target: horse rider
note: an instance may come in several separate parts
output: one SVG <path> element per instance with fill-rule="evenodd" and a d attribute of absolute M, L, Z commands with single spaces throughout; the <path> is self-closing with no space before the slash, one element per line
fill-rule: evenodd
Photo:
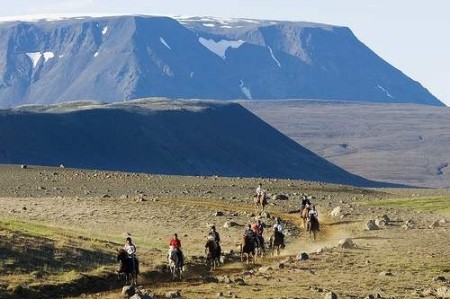
<path fill-rule="evenodd" d="M 262 245 L 263 240 L 263 236 L 262 235 L 264 231 L 264 227 L 261 221 L 262 220 L 257 220 L 257 223 L 254 224 L 252 228 L 254 232 L 258 246 L 262 246 L 263 244 Z"/>
<path fill-rule="evenodd" d="M 318 219 L 318 211 L 316 210 L 316 206 L 314 205 L 312 205 L 312 207 L 309 212 L 309 218 L 311 218 L 311 216 L 316 217 L 314 218 Z"/>
<path fill-rule="evenodd" d="M 178 236 L 176 232 L 171 239 L 169 243 L 169 248 L 175 250 L 178 257 L 180 267 L 183 267 L 184 262 L 184 258 L 183 253 L 181 249 L 181 242 L 178 238 Z"/>
<path fill-rule="evenodd" d="M 281 223 L 281 219 L 278 217 L 277 216 L 276 221 L 273 227 L 280 235 L 282 243 L 282 248 L 286 247 L 285 246 L 284 241 L 285 234 L 284 236 L 283 230 L 283 227 Z"/>
<path fill-rule="evenodd" d="M 307 205 L 311 206 L 311 204 L 310 200 L 306 195 L 302 195 L 301 204 L 300 214 L 304 210 Z"/>
<path fill-rule="evenodd" d="M 265 198 L 263 198 L 265 191 L 262 187 L 262 183 L 259 183 L 257 188 L 256 189 L 256 195 L 259 200 L 263 200 Z"/>
<path fill-rule="evenodd" d="M 132 242 L 132 241 L 131 237 L 127 237 L 126 240 L 126 242 L 123 248 L 127 253 L 129 259 L 132 259 L 133 264 L 133 268 L 135 271 L 136 253 L 136 247 Z"/>
<path fill-rule="evenodd" d="M 219 251 L 219 255 L 221 254 L 220 237 L 219 233 L 216 230 L 216 228 L 213 224 L 213 227 L 212 225 L 209 233 L 207 237 L 215 241 L 217 245 L 217 247 Z"/>
<path fill-rule="evenodd" d="M 251 224 L 248 224 L 248 225 L 245 231 L 244 232 L 243 236 L 246 237 L 247 237 L 254 241 L 255 237 L 255 234 L 251 226 Z"/>

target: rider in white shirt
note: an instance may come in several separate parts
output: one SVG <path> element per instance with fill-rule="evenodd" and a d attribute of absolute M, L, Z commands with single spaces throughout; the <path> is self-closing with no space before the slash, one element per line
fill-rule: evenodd
<path fill-rule="evenodd" d="M 124 249 L 128 254 L 129 258 L 133 258 L 135 256 L 136 252 L 136 247 L 132 242 L 131 237 L 127 237 L 126 240 L 126 244 L 124 245 Z"/>
<path fill-rule="evenodd" d="M 317 219 L 318 219 L 318 213 L 315 207 L 315 205 L 312 205 L 312 207 L 310 211 L 309 212 L 309 217 L 313 216 L 314 217 Z"/>

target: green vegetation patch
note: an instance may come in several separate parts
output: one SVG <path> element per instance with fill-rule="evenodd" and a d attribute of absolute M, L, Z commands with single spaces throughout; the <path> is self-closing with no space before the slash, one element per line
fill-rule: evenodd
<path fill-rule="evenodd" d="M 436 212 L 440 214 L 445 214 L 450 215 L 450 198 L 442 196 L 438 196 L 434 197 L 421 197 L 409 198 L 387 199 L 380 200 L 368 202 L 365 203 L 369 206 L 377 207 L 381 206 L 386 207 L 395 207 L 405 209 L 409 209 L 423 211 L 432 211 Z"/>

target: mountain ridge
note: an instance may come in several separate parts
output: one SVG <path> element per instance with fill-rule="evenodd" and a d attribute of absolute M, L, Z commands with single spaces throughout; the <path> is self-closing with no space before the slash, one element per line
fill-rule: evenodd
<path fill-rule="evenodd" d="M 112 102 L 148 97 L 160 97 L 194 99 L 289 99 L 296 98 L 380 102 L 408 102 L 442 106 L 444 105 L 417 82 L 409 78 L 383 60 L 357 39 L 347 27 L 302 22 L 237 19 L 227 20 L 212 18 L 179 18 L 139 16 L 113 16 L 97 18 L 73 18 L 49 21 L 41 20 L 0 22 L 0 106 L 13 107 L 24 104 L 49 104 L 68 101 L 89 100 Z"/>

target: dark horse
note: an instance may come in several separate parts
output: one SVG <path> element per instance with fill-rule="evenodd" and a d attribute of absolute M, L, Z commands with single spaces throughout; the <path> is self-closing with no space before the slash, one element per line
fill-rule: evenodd
<path fill-rule="evenodd" d="M 243 258 L 245 254 L 246 256 L 246 262 L 248 265 L 250 257 L 252 259 L 252 263 L 254 263 L 255 262 L 256 250 L 255 240 L 251 237 L 247 235 L 243 237 L 243 240 L 240 246 L 240 250 L 241 260 L 243 263 Z"/>
<path fill-rule="evenodd" d="M 131 280 L 131 284 L 137 284 L 137 276 L 139 273 L 139 263 L 137 258 L 129 258 L 129 257 L 127 253 L 124 249 L 119 249 L 118 255 L 116 260 L 121 262 L 119 271 L 118 269 L 119 278 L 120 280 L 120 276 L 123 275 L 125 276 L 125 283 L 128 284 L 128 280 L 130 276 Z"/>
<path fill-rule="evenodd" d="M 307 230 L 310 234 L 310 236 L 312 236 L 315 241 L 316 238 L 316 232 L 319 231 L 319 222 L 318 220 L 314 215 L 310 215 L 308 218 L 307 226 Z"/>
<path fill-rule="evenodd" d="M 274 255 L 276 251 L 277 255 L 281 254 L 280 253 L 280 249 L 283 248 L 284 248 L 284 235 L 280 232 L 279 232 L 277 228 L 274 228 L 273 234 L 270 238 L 269 242 L 269 246 L 272 250 L 272 255 Z"/>
<path fill-rule="evenodd" d="M 220 264 L 220 260 L 221 250 L 220 246 L 216 241 L 212 239 L 208 239 L 208 240 L 205 245 L 205 254 L 207 255 L 206 260 L 206 262 L 210 264 L 212 269 L 214 269 Z"/>

